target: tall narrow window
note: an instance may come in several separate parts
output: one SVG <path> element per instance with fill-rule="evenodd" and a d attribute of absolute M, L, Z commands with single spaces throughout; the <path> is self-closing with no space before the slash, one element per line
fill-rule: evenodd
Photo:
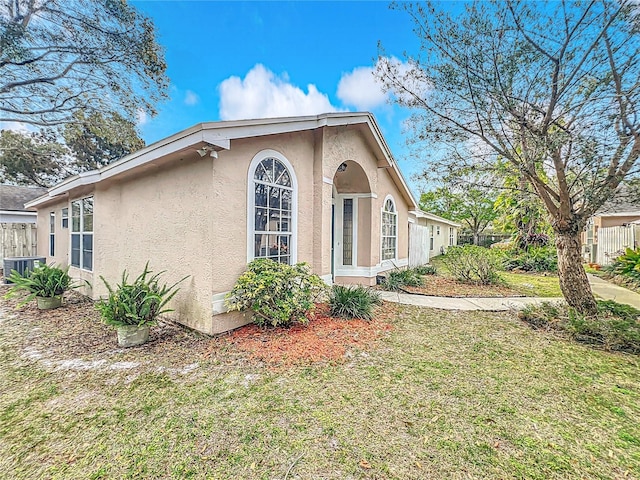
<path fill-rule="evenodd" d="M 453 227 L 449 227 L 449 246 L 453 246 L 454 244 L 454 229 Z"/>
<path fill-rule="evenodd" d="M 53 257 L 54 255 L 55 257 L 55 221 L 56 223 L 55 216 L 55 212 L 50 212 L 50 222 L 49 245 L 49 256 Z"/>
<path fill-rule="evenodd" d="M 343 265 L 353 265 L 353 199 L 344 199 L 343 204 Z"/>
<path fill-rule="evenodd" d="M 92 271 L 93 247 L 93 197 L 90 197 L 79 200 L 73 201 L 71 205 L 71 265 L 86 270 Z"/>
<path fill-rule="evenodd" d="M 69 226 L 69 209 L 67 208 L 63 208 L 61 212 L 61 227 L 66 230 Z"/>
<path fill-rule="evenodd" d="M 434 250 L 434 227 L 432 224 L 430 227 L 430 250 Z"/>
<path fill-rule="evenodd" d="M 396 259 L 397 249 L 397 212 L 393 200 L 390 198 L 386 200 L 382 213 L 382 260 Z"/>
<path fill-rule="evenodd" d="M 293 232 L 293 206 L 294 190 L 291 174 L 283 162 L 276 158 L 268 157 L 258 162 L 253 175 L 253 198 L 254 202 L 253 223 L 253 258 L 269 258 L 282 263 L 292 264 Z"/>

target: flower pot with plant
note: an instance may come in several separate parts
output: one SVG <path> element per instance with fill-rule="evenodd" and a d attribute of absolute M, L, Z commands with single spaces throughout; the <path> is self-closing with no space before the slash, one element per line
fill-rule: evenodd
<path fill-rule="evenodd" d="M 13 269 L 7 279 L 14 284 L 9 290 L 6 297 L 11 297 L 21 291 L 29 292 L 29 294 L 18 306 L 22 306 L 35 298 L 39 309 L 53 309 L 61 306 L 64 293 L 69 290 L 80 287 L 80 283 L 74 283 L 68 272 L 69 267 L 63 268 L 52 265 L 42 264 L 37 267 L 22 274 Z"/>
<path fill-rule="evenodd" d="M 114 288 L 101 276 L 102 280 L 108 291 L 108 297 L 100 300 L 96 305 L 104 322 L 109 325 L 116 327 L 118 336 L 118 346 L 123 347 L 129 347 L 143 344 L 148 340 L 150 326 L 156 324 L 159 316 L 172 310 L 165 307 L 178 291 L 177 285 L 188 277 L 182 279 L 170 286 L 160 285 L 159 280 L 164 271 L 153 274 L 146 263 L 143 271 L 133 282 L 129 282 L 127 270 L 123 272 L 121 283 Z"/>

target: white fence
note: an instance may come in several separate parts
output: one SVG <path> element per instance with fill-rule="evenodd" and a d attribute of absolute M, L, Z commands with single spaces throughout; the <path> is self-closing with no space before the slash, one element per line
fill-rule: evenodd
<path fill-rule="evenodd" d="M 36 230 L 36 226 L 32 224 L 14 223 L 0 223 L 0 268 L 1 266 L 1 260 L 8 257 L 29 256 L 36 255 L 36 243 L 37 239 Z"/>
<path fill-rule="evenodd" d="M 408 266 L 411 268 L 428 263 L 429 261 L 429 231 L 428 227 L 410 223 L 409 226 L 409 253 Z"/>
<path fill-rule="evenodd" d="M 640 225 L 630 225 L 626 226 L 620 226 L 600 228 L 597 233 L 597 244 L 596 263 L 603 265 L 608 265 L 627 248 L 636 248 L 640 239 Z"/>

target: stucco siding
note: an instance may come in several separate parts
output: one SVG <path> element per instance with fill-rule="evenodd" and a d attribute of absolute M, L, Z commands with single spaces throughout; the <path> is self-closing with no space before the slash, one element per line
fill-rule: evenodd
<path fill-rule="evenodd" d="M 211 158 L 192 155 L 174 164 L 149 171 L 143 175 L 98 186 L 95 192 L 94 235 L 94 272 L 103 276 L 113 285 L 120 280 L 123 270 L 127 270 L 132 279 L 141 272 L 147 261 L 154 272 L 166 270 L 161 281 L 171 284 L 186 276 L 170 307 L 176 310 L 169 315 L 178 321 L 205 332 L 211 332 L 212 301 L 211 296 L 215 267 L 213 262 L 216 240 L 222 236 L 222 228 L 213 229 L 214 221 L 221 227 L 219 213 L 214 208 Z M 106 295 L 106 289 L 96 274 L 94 297 Z"/>

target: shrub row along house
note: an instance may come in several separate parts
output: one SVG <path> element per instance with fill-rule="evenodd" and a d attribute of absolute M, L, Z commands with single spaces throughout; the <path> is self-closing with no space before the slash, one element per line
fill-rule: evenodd
<path fill-rule="evenodd" d="M 202 123 L 160 141 L 103 168 L 66 179 L 26 206 L 38 209 L 39 253 L 47 256 L 48 261 L 71 266 L 70 273 L 93 285 L 85 293 L 96 299 L 106 293 L 99 276 L 115 282 L 125 268 L 134 274 L 148 262 L 154 270 L 166 270 L 167 282 L 189 275 L 172 303 L 174 320 L 210 334 L 226 331 L 249 321 L 242 313 L 228 313 L 223 300 L 251 259 L 267 257 L 286 263 L 305 262 L 328 283 L 373 285 L 380 273 L 409 264 L 409 225 L 435 225 L 439 218 L 420 211 L 401 174 L 373 116 L 367 113 L 333 113 L 306 117 Z M 435 246 L 428 233 L 431 227 L 421 227 L 426 234 L 412 239 L 412 249 L 420 254 L 423 264 Z M 436 229 L 453 245 L 457 234 L 457 226 L 443 219 Z"/>

